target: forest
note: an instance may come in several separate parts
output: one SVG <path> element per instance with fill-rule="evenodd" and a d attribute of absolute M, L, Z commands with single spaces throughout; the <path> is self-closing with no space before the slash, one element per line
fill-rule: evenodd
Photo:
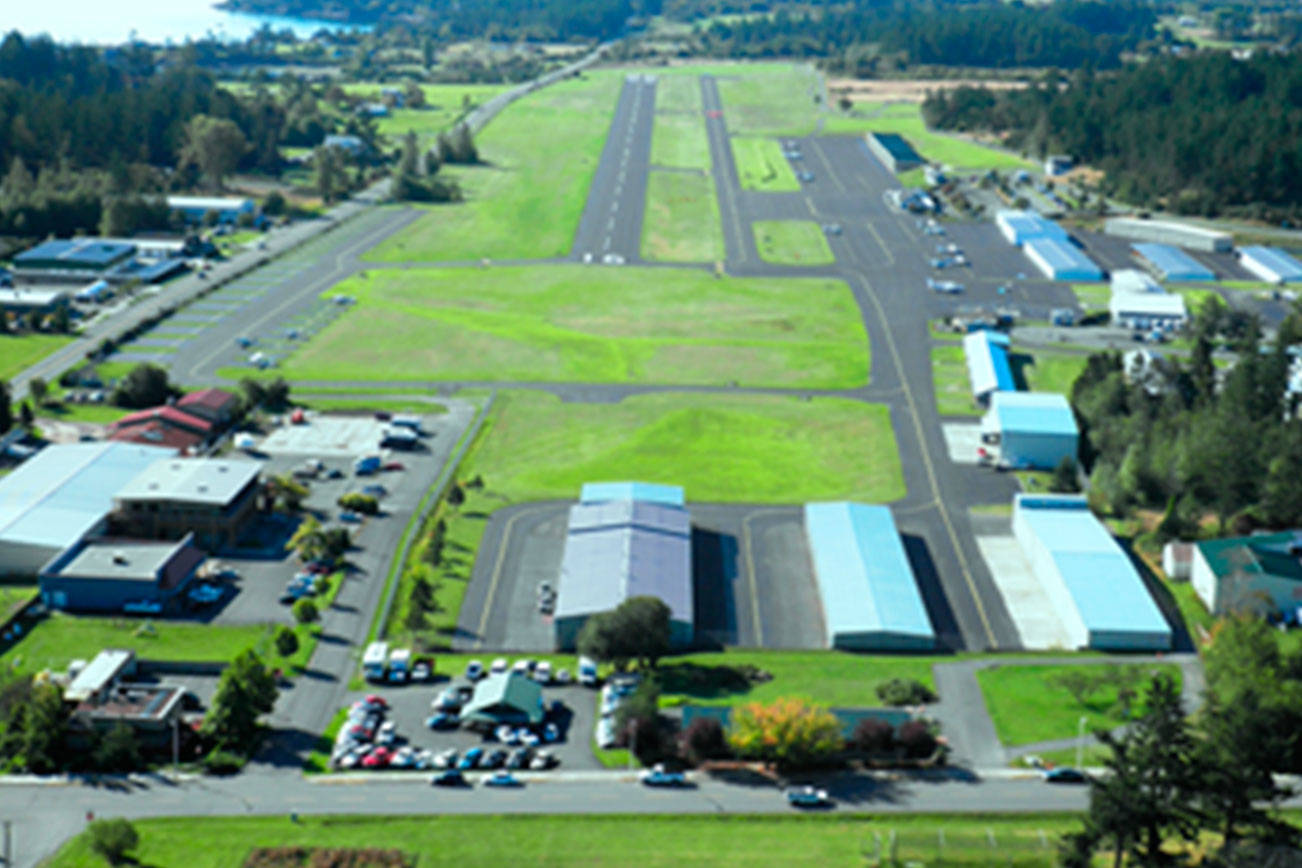
<path fill-rule="evenodd" d="M 1083 69 L 1062 80 L 1052 75 L 1029 89 L 997 93 L 980 87 L 933 94 L 922 106 L 928 124 L 941 129 L 991 131 L 1006 137 L 1008 145 L 1032 153 L 1063 152 L 1107 172 L 1106 191 L 1141 206 L 1164 205 L 1181 213 L 1212 215 L 1222 213 L 1271 219 L 1297 218 L 1302 212 L 1302 105 L 1302 55 L 1259 53 L 1247 61 L 1235 60 L 1226 52 L 1207 52 L 1184 58 L 1161 57 L 1105 74 Z"/>

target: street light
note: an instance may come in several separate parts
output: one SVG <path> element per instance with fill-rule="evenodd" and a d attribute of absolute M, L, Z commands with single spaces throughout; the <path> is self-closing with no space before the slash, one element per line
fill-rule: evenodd
<path fill-rule="evenodd" d="M 1083 761 L 1083 753 L 1086 723 L 1088 719 L 1087 716 L 1082 715 L 1079 720 L 1078 729 L 1078 737 L 1076 753 L 1076 768 L 1081 770 Z"/>

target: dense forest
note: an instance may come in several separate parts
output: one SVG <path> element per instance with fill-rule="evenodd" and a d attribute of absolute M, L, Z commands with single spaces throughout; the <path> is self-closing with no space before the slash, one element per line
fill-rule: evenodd
<path fill-rule="evenodd" d="M 931 95 L 922 108 L 929 124 L 943 129 L 989 130 L 1008 135 L 1009 145 L 1034 153 L 1063 152 L 1106 171 L 1111 191 L 1136 204 L 1164 204 L 1183 213 L 1213 214 L 1224 210 L 1262 217 L 1299 216 L 1302 207 L 1302 55 L 1262 53 L 1244 62 L 1222 51 L 1181 58 L 1158 58 L 1105 75 L 1083 70 L 1072 75 L 1065 86 L 1055 77 L 1029 89 L 997 93 L 978 87 Z"/>

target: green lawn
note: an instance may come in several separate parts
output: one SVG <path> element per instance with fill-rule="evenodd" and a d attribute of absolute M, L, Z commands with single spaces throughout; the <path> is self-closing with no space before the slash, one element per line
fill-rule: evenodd
<path fill-rule="evenodd" d="M 678 262 L 717 262 L 724 258 L 725 253 L 719 209 L 712 178 L 705 173 L 685 172 L 651 171 L 648 178 L 641 250 L 642 256 L 648 260 Z"/>
<path fill-rule="evenodd" d="M 1221 294 L 1214 286 L 1182 284 L 1168 286 L 1169 290 L 1180 295 L 1184 298 L 1186 309 L 1191 315 L 1200 309 L 1205 300 L 1209 297 L 1214 297 L 1223 301 Z"/>
<path fill-rule="evenodd" d="M 790 192 L 799 191 L 800 185 L 788 161 L 783 155 L 780 143 L 774 139 L 751 137 L 732 137 L 731 143 L 740 183 L 743 189 L 765 192 Z"/>
<path fill-rule="evenodd" d="M 550 395 L 507 391 L 499 394 L 486 433 L 459 474 L 466 479 L 481 473 L 489 490 L 501 495 L 503 503 L 574 497 L 584 482 L 605 479 L 633 479 L 684 485 L 688 500 L 771 503 L 797 503 L 814 499 L 851 499 L 882 503 L 903 497 L 905 490 L 887 407 L 834 398 L 817 398 L 807 401 L 784 397 L 671 393 L 635 396 L 616 404 L 564 404 Z"/>
<path fill-rule="evenodd" d="M 850 813 L 848 809 L 820 815 L 552 815 L 300 816 L 296 823 L 286 815 L 258 817 L 170 817 L 133 821 L 142 841 L 132 862 L 139 865 L 233 868 L 244 865 L 253 847 L 398 848 L 412 855 L 416 866 L 580 865 L 587 866 L 678 866 L 719 864 L 722 853 L 729 865 L 786 867 L 794 861 L 819 866 L 861 866 L 878 841 L 895 840 L 899 860 L 936 860 L 942 845 L 946 866 L 1004 865 L 1047 866 L 1054 863 L 1055 838 L 1081 824 L 1076 815 L 1000 816 L 909 815 L 884 817 Z M 48 862 L 49 868 L 97 868 L 105 864 L 83 833 L 72 839 Z M 771 795 L 776 803 L 782 796 L 775 788 Z"/>
<path fill-rule="evenodd" d="M 6 334 L 0 334 L 0 379 L 7 380 L 71 342 L 72 337 L 61 335 L 31 334 Z"/>
<path fill-rule="evenodd" d="M 715 73 L 728 129 L 733 134 L 772 136 L 805 135 L 813 132 L 816 124 L 818 105 L 813 99 L 818 92 L 818 78 L 811 66 L 786 63 L 740 64 L 719 69 L 701 68 Z"/>
<path fill-rule="evenodd" d="M 730 384 L 851 388 L 867 382 L 868 344 L 850 291 L 839 281 L 715 277 L 705 270 L 611 269 L 574 266 L 376 270 L 345 280 L 337 289 L 358 298 L 358 303 L 285 361 L 279 373 L 296 380 L 441 380 L 647 382 L 674 384 Z"/>
<path fill-rule="evenodd" d="M 19 608 L 28 604 L 37 596 L 39 589 L 36 584 L 0 584 L 0 620 L 7 619 Z"/>
<path fill-rule="evenodd" d="M 930 130 L 925 126 L 918 104 L 892 103 L 859 103 L 851 114 L 840 114 L 827 118 L 823 131 L 828 134 L 841 134 L 875 132 L 893 132 L 905 136 L 918 152 L 930 162 L 948 166 L 956 170 L 972 170 L 1034 168 L 1034 164 L 1011 152 L 985 146 L 967 139 Z"/>
<path fill-rule="evenodd" d="M 820 226 L 812 221 L 785 220 L 781 221 L 755 221 L 752 225 L 758 250 L 762 259 L 774 263 L 796 265 L 821 265 L 835 263 L 835 258 Z"/>
<path fill-rule="evenodd" d="M 1098 728 L 1112 728 L 1125 723 L 1118 700 L 1117 688 L 1113 685 L 1102 685 L 1085 696 L 1085 704 L 1078 703 L 1069 691 L 1055 683 L 1054 679 L 1066 672 L 1100 673 L 1107 664 L 1088 665 L 1010 665 L 977 671 L 977 678 L 999 738 L 1005 746 L 1014 746 L 1077 736 L 1080 717 L 1087 718 L 1086 733 Z M 1146 672 L 1164 672 L 1180 683 L 1182 673 L 1176 664 L 1138 664 Z M 1137 714 L 1142 710 L 1137 700 L 1133 712 Z"/>
<path fill-rule="evenodd" d="M 711 163 L 708 140 L 704 123 L 698 78 L 686 76 L 667 76 L 660 79 L 656 89 L 656 111 L 653 130 L 650 162 L 654 166 L 685 168 L 696 168 L 708 171 Z"/>
<path fill-rule="evenodd" d="M 1025 380 L 1027 389 L 1040 392 L 1056 392 L 1069 396 L 1074 382 L 1084 370 L 1088 359 L 1087 354 L 1058 354 L 1042 351 L 1034 354 L 1030 361 L 1022 366 L 1021 373 Z M 1014 354 L 1014 362 L 1016 363 L 1020 354 Z"/>
<path fill-rule="evenodd" d="M 1109 310 L 1111 292 L 1109 283 L 1096 282 L 1096 283 L 1073 284 L 1071 288 L 1082 308 L 1089 312 L 1105 311 Z"/>
<path fill-rule="evenodd" d="M 568 254 L 605 139 L 622 77 L 605 71 L 552 85 L 515 103 L 493 120 L 476 139 L 484 166 L 443 169 L 462 184 L 467 202 L 428 207 L 426 216 L 370 251 L 365 258 L 382 262 L 471 260 L 486 258 L 542 258 Z"/>
<path fill-rule="evenodd" d="M 943 416 L 979 416 L 982 412 L 973 402 L 965 355 L 962 345 L 935 346 L 931 350 L 931 360 L 934 390 L 938 413 Z"/>

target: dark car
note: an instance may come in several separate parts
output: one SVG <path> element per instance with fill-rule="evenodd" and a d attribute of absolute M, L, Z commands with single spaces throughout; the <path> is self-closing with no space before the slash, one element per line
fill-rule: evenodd
<path fill-rule="evenodd" d="M 506 763 L 506 768 L 516 770 L 527 768 L 529 762 L 531 757 L 531 751 L 527 748 L 519 748 L 511 753 Z"/>
<path fill-rule="evenodd" d="M 487 769 L 498 769 L 504 766 L 508 757 L 508 752 L 500 748 L 489 753 L 485 756 L 480 764 L 481 767 Z"/>
<path fill-rule="evenodd" d="M 450 769 L 440 773 L 433 778 L 431 784 L 435 786 L 448 787 L 463 787 L 468 785 L 460 770 Z"/>
<path fill-rule="evenodd" d="M 1089 782 L 1089 777 L 1083 772 L 1077 769 L 1069 767 L 1058 767 L 1046 771 L 1044 775 L 1044 780 L 1048 783 L 1073 784 L 1080 784 Z"/>
<path fill-rule="evenodd" d="M 466 751 L 458 764 L 458 769 L 463 771 L 472 770 L 479 767 L 480 762 L 484 755 L 484 748 L 476 747 L 472 747 Z"/>

